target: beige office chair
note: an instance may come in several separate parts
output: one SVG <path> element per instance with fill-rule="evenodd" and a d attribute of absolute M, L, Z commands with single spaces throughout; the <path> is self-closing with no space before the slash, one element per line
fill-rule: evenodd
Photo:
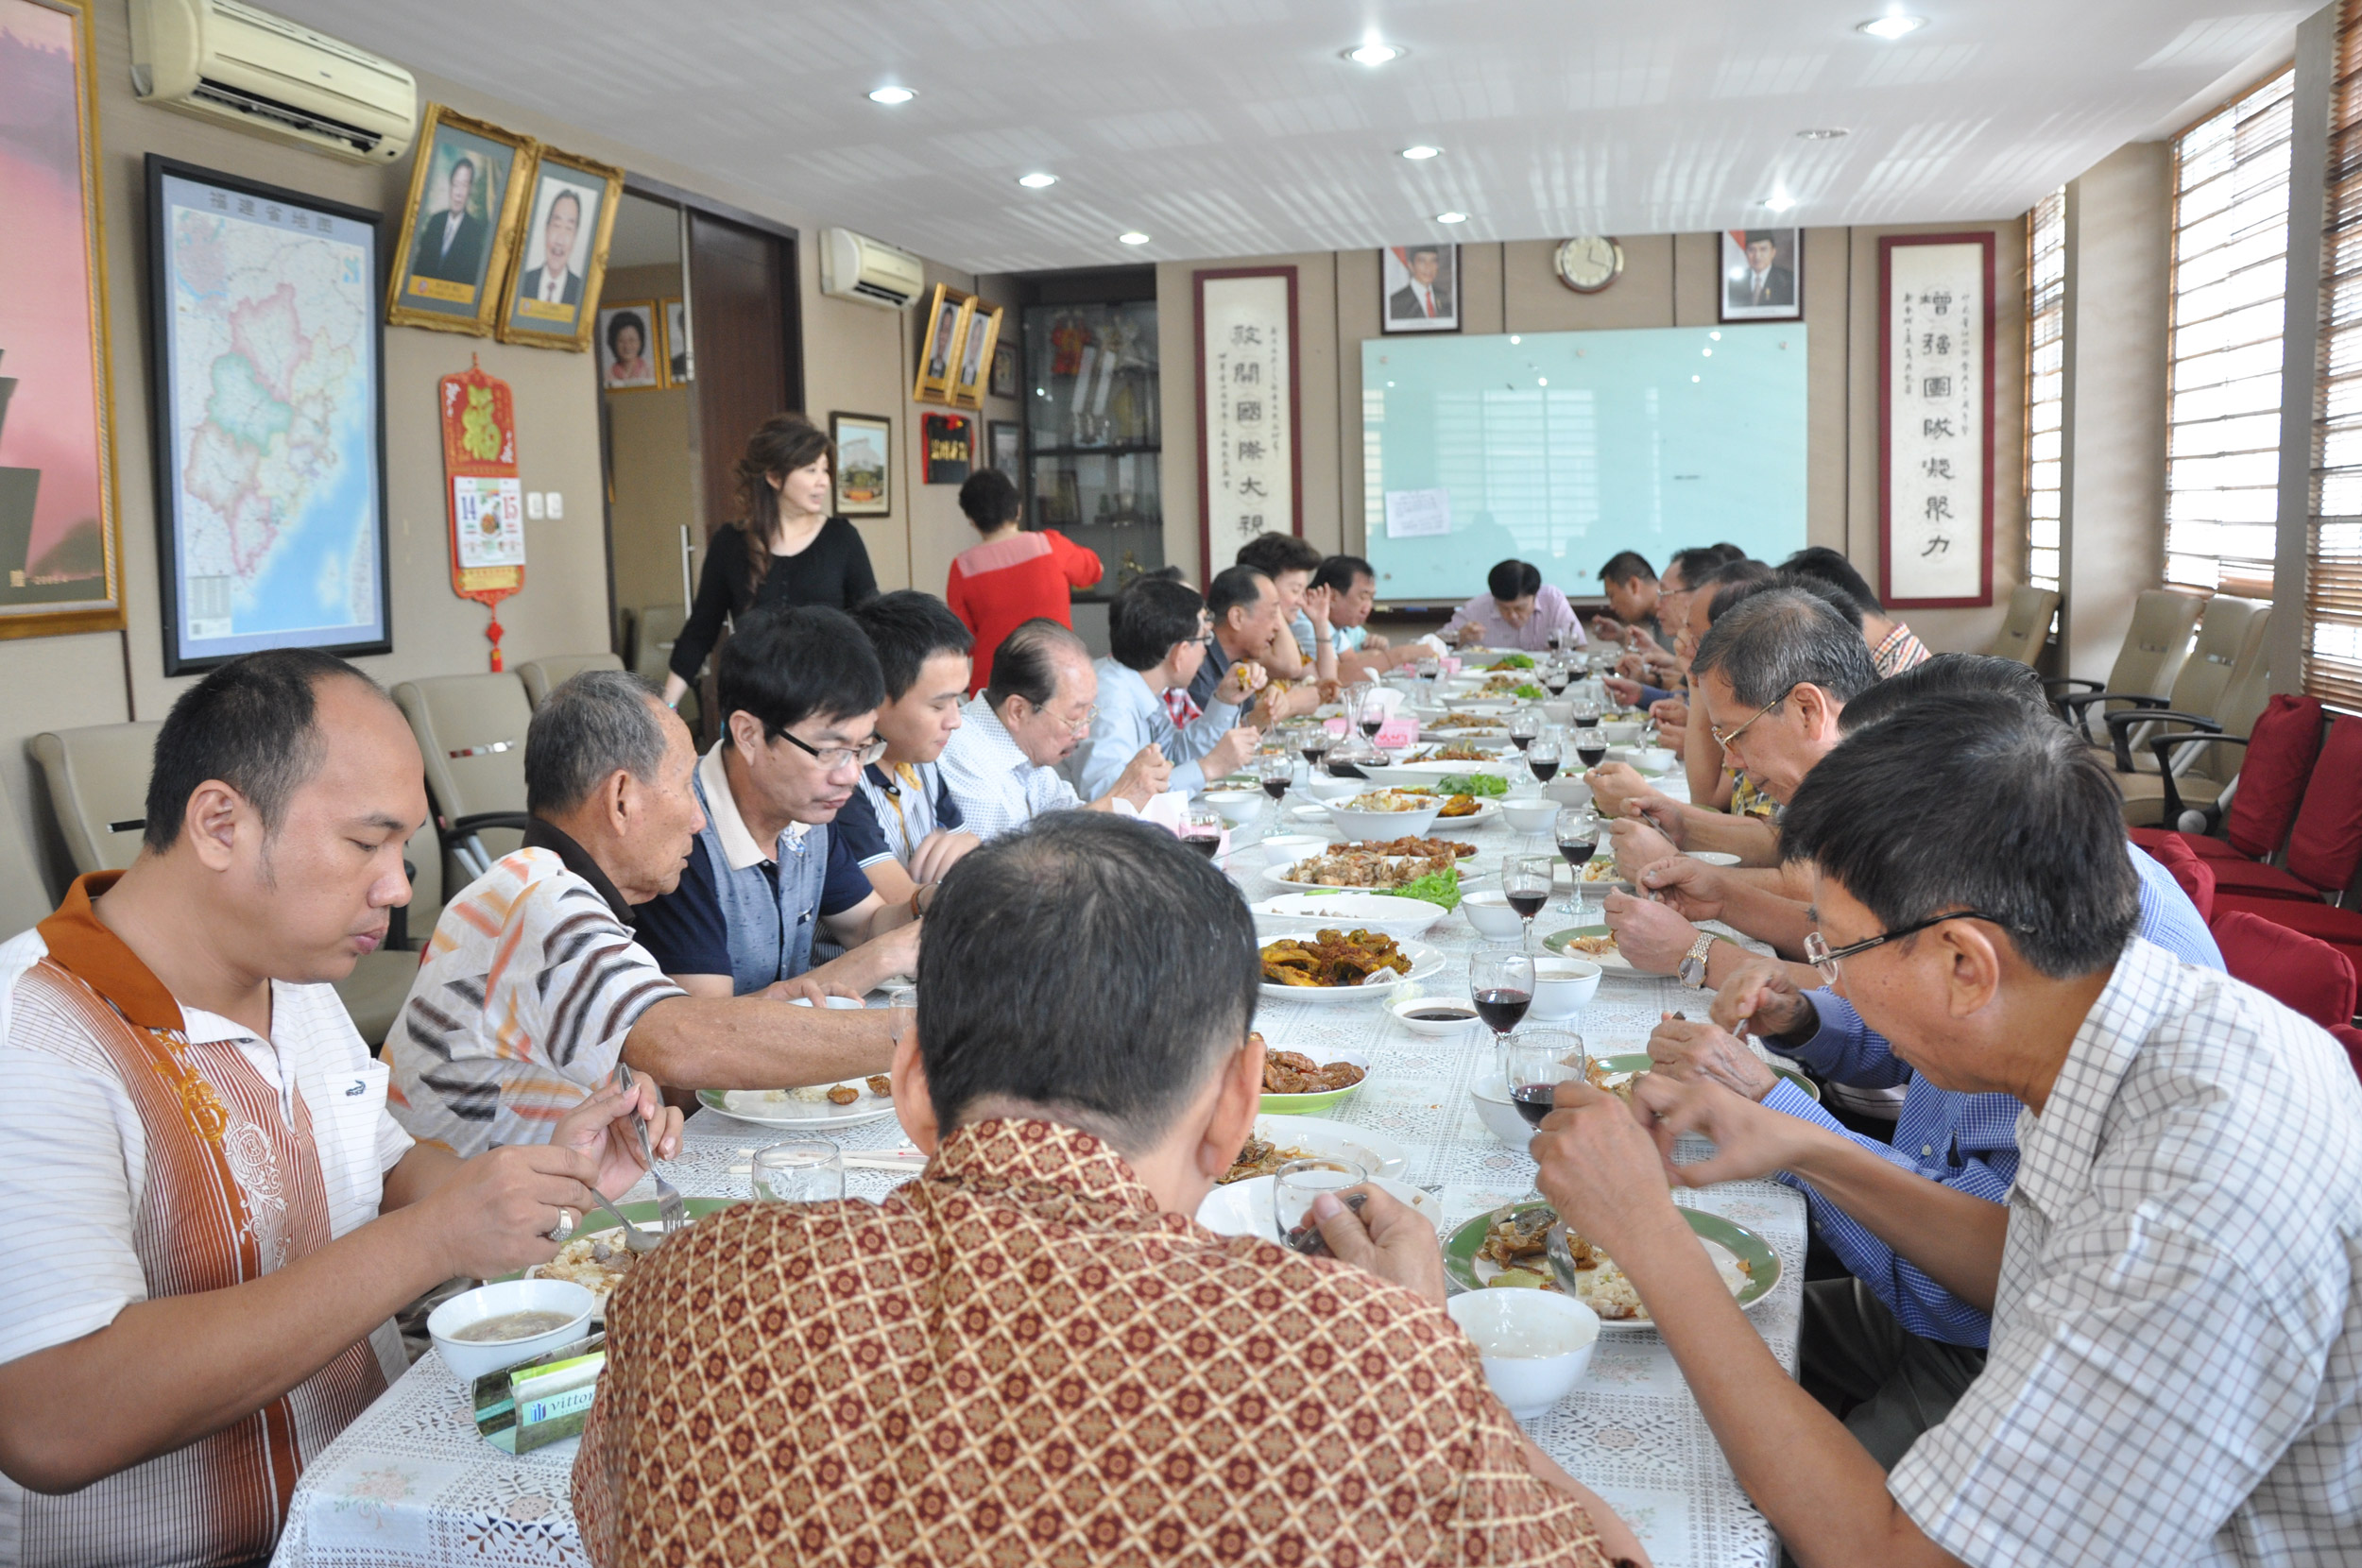
<path fill-rule="evenodd" d="M 2123 643 L 2105 683 L 2080 677 L 2063 677 L 2045 682 L 2054 703 L 2061 704 L 2061 715 L 2080 724 L 2088 742 L 2093 738 L 2081 716 L 2088 711 L 2088 702 L 2070 715 L 2063 703 L 2084 694 L 2069 690 L 2080 687 L 2097 693 L 2113 712 L 2130 705 L 2132 699 L 2143 696 L 2158 707 L 2178 676 L 2188 653 L 2193 630 L 2205 601 L 2192 594 L 2156 588 L 2140 593 Z"/>
<path fill-rule="evenodd" d="M 1986 652 L 1991 656 L 2011 658 L 2031 667 L 2044 649 L 2061 597 L 2057 591 L 2028 585 L 2013 588 L 2005 621 Z"/>
<path fill-rule="evenodd" d="M 145 827 L 145 797 L 159 722 L 139 722 L 44 732 L 34 736 L 29 748 L 43 771 L 56 817 L 77 875 L 128 868 L 139 854 Z"/>
<path fill-rule="evenodd" d="M 2108 732 L 2097 746 L 2105 760 L 2122 774 L 2156 764 L 2146 745 L 2148 738 L 2163 732 L 2159 714 L 2170 713 L 2184 724 L 2220 725 L 2225 694 L 2244 664 L 2261 656 L 2261 642 L 2270 620 L 2270 604 L 2217 594 L 2206 604 L 2192 649 L 2163 700 L 2126 694 L 2125 707 L 2103 714 Z M 2057 700 L 2080 724 L 2093 704 L 2106 700 L 2104 693 L 2074 693 Z M 2179 754 L 2186 766 L 2191 753 Z"/>
<path fill-rule="evenodd" d="M 427 784 L 444 845 L 468 881 L 484 874 L 495 860 L 512 851 L 525 824 L 524 745 L 531 714 L 523 685 L 515 674 L 489 673 L 436 677 L 399 683 L 391 694 L 409 721 L 425 760 Z"/>
<path fill-rule="evenodd" d="M 2146 741 L 2145 771 L 2114 775 L 2123 796 L 2123 816 L 2128 827 L 2180 827 L 2184 811 L 2213 812 L 2229 802 L 2246 750 L 2244 742 L 2270 700 L 2271 673 L 2264 638 L 2258 634 L 2226 690 L 2215 724 L 2168 713 L 2125 713 L 2112 719 L 2151 719 L 2161 729 Z M 2268 608 L 2253 620 L 2268 622 Z"/>
<path fill-rule="evenodd" d="M 0 940 L 12 938 L 47 917 L 53 907 L 32 842 L 28 838 L 4 788 L 0 786 Z"/>
<path fill-rule="evenodd" d="M 611 653 L 553 656 L 526 662 L 517 667 L 517 674 L 522 679 L 530 707 L 538 709 L 550 691 L 576 673 L 586 670 L 624 670 L 625 664 L 621 657 Z"/>

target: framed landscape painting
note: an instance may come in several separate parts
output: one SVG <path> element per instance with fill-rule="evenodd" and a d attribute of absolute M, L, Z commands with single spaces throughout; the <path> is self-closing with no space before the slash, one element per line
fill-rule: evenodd
<path fill-rule="evenodd" d="M 848 517 L 886 516 L 892 512 L 891 453 L 892 450 L 892 424 L 885 417 L 839 412 L 830 415 L 830 437 L 836 450 L 834 511 Z"/>

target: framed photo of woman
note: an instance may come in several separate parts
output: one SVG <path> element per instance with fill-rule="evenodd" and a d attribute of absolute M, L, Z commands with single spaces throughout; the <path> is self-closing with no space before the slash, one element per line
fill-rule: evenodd
<path fill-rule="evenodd" d="M 615 213 L 623 187 L 623 171 L 535 144 L 527 197 L 522 204 L 524 240 L 513 259 L 497 332 L 500 341 L 582 351 L 590 346 Z"/>
<path fill-rule="evenodd" d="M 601 389 L 611 392 L 659 388 L 663 383 L 661 373 L 662 352 L 657 325 L 659 302 L 654 299 L 620 302 L 598 310 L 595 348 L 599 362 Z"/>
<path fill-rule="evenodd" d="M 975 302 L 970 296 L 939 283 L 931 290 L 921 315 L 924 330 L 921 338 L 921 353 L 911 400 L 949 404 L 965 329 Z"/>
<path fill-rule="evenodd" d="M 515 217 L 532 154 L 531 140 L 454 112 L 440 104 L 429 104 L 413 165 L 411 183 L 393 256 L 386 308 L 388 323 L 489 336 L 514 238 Z"/>

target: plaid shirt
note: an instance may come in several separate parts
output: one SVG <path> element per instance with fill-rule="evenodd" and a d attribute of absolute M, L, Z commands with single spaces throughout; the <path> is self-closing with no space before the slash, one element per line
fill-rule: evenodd
<path fill-rule="evenodd" d="M 1915 667 L 1932 656 L 1930 652 L 1904 622 L 1895 622 L 1891 632 L 1873 651 L 1874 668 L 1881 679 Z"/>
<path fill-rule="evenodd" d="M 1018 746 L 981 693 L 962 707 L 962 726 L 954 731 L 938 758 L 938 775 L 959 807 L 965 828 L 985 841 L 1021 827 L 1038 814 L 1082 807 L 1086 803 L 1055 768 L 1035 764 Z"/>
<path fill-rule="evenodd" d="M 924 1174 L 883 1201 L 744 1205 L 706 1219 L 637 1267 L 610 1307 L 608 1360 L 574 1471 L 573 1498 L 586 1549 L 599 1565 L 791 1561 L 815 1568 L 866 1564 L 1260 1563 L 1435 1565 L 1604 1564 L 1584 1508 L 1525 1471 L 1516 1423 L 1485 1387 L 1475 1349 L 1440 1308 L 1350 1265 L 1304 1257 L 1253 1237 L 1221 1238 L 1157 1203 L 1118 1154 L 1091 1135 L 1045 1122 L 987 1120 L 950 1133 Z"/>
<path fill-rule="evenodd" d="M 1889 1477 L 1892 1496 L 1935 1543 L 1972 1564 L 2352 1564 L 2362 1557 L 2362 1087 L 2327 1033 L 2254 989 L 2133 940 L 2080 1026 L 2042 1111 L 2020 1116 L 2021 1157 L 1998 1281 L 1989 1362 L 1946 1421 L 1919 1440 Z"/>

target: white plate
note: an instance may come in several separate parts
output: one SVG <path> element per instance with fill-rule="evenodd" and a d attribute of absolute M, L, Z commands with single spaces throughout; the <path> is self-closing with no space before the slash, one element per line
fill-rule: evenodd
<path fill-rule="evenodd" d="M 1427 980 L 1441 972 L 1446 963 L 1442 951 L 1426 944 L 1396 938 L 1397 947 L 1412 963 L 1411 972 L 1394 981 L 1352 986 L 1316 987 L 1296 987 L 1262 982 L 1259 993 L 1266 1001 L 1307 1001 L 1322 1003 L 1343 1003 L 1386 999 L 1400 995 L 1403 984 Z M 1267 941 L 1289 940 L 1281 936 Z"/>
<path fill-rule="evenodd" d="M 1299 1148 L 1308 1155 L 1350 1158 L 1380 1177 L 1399 1178 L 1408 1166 L 1407 1152 L 1397 1141 L 1382 1133 L 1319 1116 L 1258 1115 L 1253 1133 L 1283 1150 Z"/>
<path fill-rule="evenodd" d="M 1501 814 L 1502 809 L 1500 797 L 1478 797 L 1478 810 L 1472 815 L 1458 817 L 1446 817 L 1439 814 L 1430 825 L 1429 832 L 1453 829 L 1468 830 L 1482 827 L 1498 820 Z"/>
<path fill-rule="evenodd" d="M 1266 868 L 1264 874 L 1270 883 L 1290 893 L 1320 893 L 1329 891 L 1362 891 L 1359 886 L 1349 889 L 1342 888 L 1336 884 L 1326 884 L 1289 880 L 1282 875 L 1285 871 L 1292 868 L 1298 861 L 1292 861 L 1284 866 L 1271 866 Z M 1416 862 L 1413 857 L 1388 856 L 1384 858 L 1392 864 L 1401 866 Z"/>
<path fill-rule="evenodd" d="M 1275 1242 L 1280 1240 L 1273 1207 L 1274 1177 L 1258 1177 L 1213 1188 L 1195 1215 L 1198 1223 L 1223 1236 L 1253 1236 Z M 1440 1230 L 1442 1212 L 1440 1202 L 1431 1195 L 1395 1179 L 1381 1176 L 1372 1177 L 1372 1184 L 1405 1204 Z"/>
<path fill-rule="evenodd" d="M 1299 923 L 1309 929 L 1329 927 L 1350 929 L 1358 927 L 1383 930 L 1402 943 L 1420 937 L 1446 912 L 1442 906 L 1421 900 L 1362 892 L 1337 892 L 1325 894 L 1288 894 L 1268 898 L 1250 906 L 1256 915 Z"/>
<path fill-rule="evenodd" d="M 769 1100 L 762 1098 L 766 1091 L 699 1091 L 698 1099 L 706 1108 L 737 1120 L 763 1126 L 813 1130 L 853 1127 L 893 1116 L 891 1097 L 873 1095 L 860 1080 L 845 1081 L 859 1090 L 859 1098 L 844 1107 L 826 1101 Z"/>

